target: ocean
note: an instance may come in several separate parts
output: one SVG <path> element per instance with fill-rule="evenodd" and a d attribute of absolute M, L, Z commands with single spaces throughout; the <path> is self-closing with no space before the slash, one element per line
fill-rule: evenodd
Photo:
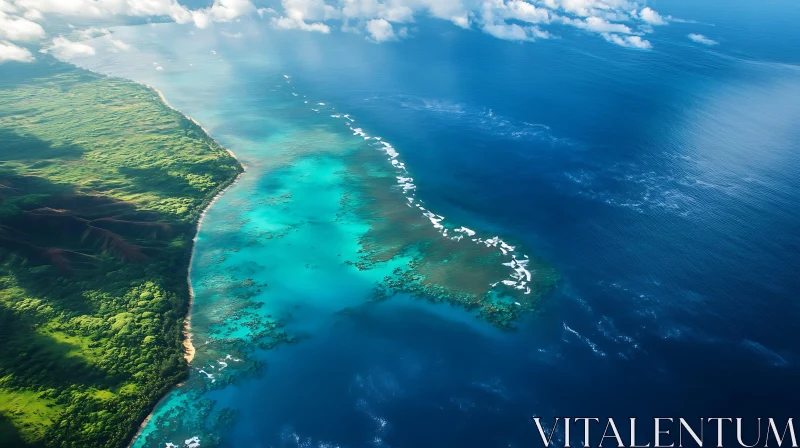
<path fill-rule="evenodd" d="M 196 294 L 191 324 L 198 353 L 186 384 L 164 399 L 133 446 L 328 447 L 532 447 L 541 444 L 531 416 L 655 417 L 791 417 L 797 404 L 800 345 L 797 335 L 800 258 L 800 60 L 796 3 L 780 2 L 746 3 L 659 1 L 659 12 L 687 19 L 659 29 L 650 52 L 617 48 L 598 37 L 565 30 L 561 38 L 521 45 L 430 19 L 420 20 L 405 41 L 376 45 L 353 33 L 318 34 L 275 30 L 252 20 L 202 30 L 175 24 L 116 27 L 112 32 L 134 50 L 72 59 L 80 67 L 145 83 L 161 90 L 171 105 L 195 119 L 247 166 L 247 173 L 209 210 L 199 233 L 191 278 Z M 413 258 L 401 249 L 427 237 L 421 250 L 430 255 L 441 236 L 408 224 L 429 209 L 431 230 L 439 221 L 474 231 L 484 241 L 496 235 L 535 260 L 534 278 L 549 265 L 560 279 L 510 331 L 501 330 L 460 306 L 401 293 L 375 299 L 375 288 Z M 496 269 L 449 250 L 424 272 L 457 285 Z M 398 253 L 365 267 L 358 265 L 362 237 L 372 230 L 374 247 Z M 720 43 L 706 47 L 685 37 L 699 31 Z M 403 180 L 395 183 L 392 159 L 404 164 Z"/>

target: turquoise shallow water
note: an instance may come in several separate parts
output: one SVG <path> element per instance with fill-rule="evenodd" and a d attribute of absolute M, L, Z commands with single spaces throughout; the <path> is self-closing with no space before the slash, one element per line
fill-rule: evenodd
<path fill-rule="evenodd" d="M 793 335 L 800 312 L 796 301 L 798 258 L 797 163 L 800 72 L 785 45 L 762 30 L 776 21 L 758 22 L 746 48 L 736 46 L 747 14 L 722 19 L 684 2 L 673 2 L 676 15 L 718 22 L 714 28 L 674 22 L 653 38 L 653 52 L 631 52 L 583 35 L 523 46 L 435 23 L 420 23 L 419 36 L 397 45 L 372 45 L 344 32 L 325 36 L 269 30 L 253 23 L 230 24 L 247 37 L 229 40 L 214 29 L 202 31 L 173 25 L 117 29 L 117 36 L 136 49 L 128 54 L 101 52 L 78 64 L 155 86 L 179 109 L 198 120 L 248 165 L 248 173 L 210 210 L 200 233 L 192 278 L 197 295 L 192 321 L 198 353 L 188 383 L 165 400 L 135 445 L 313 447 L 539 446 L 530 415 L 666 416 L 791 416 L 797 399 L 798 345 Z M 378 285 L 408 258 L 358 265 L 366 257 L 388 256 L 411 241 L 442 241 L 445 245 L 417 245 L 404 254 L 426 251 L 434 262 L 422 266 L 430 275 L 468 287 L 485 282 L 481 272 L 500 273 L 510 282 L 515 269 L 463 254 L 448 257 L 452 245 L 433 227 L 442 214 L 453 238 L 457 225 L 477 230 L 483 239 L 496 235 L 553 264 L 564 277 L 558 289 L 513 334 L 500 331 L 461 308 L 412 299 L 402 294 L 383 301 Z M 417 190 L 404 191 L 383 145 L 354 132 L 359 128 L 369 136 L 383 136 L 399 153 Z M 686 33 L 702 31 L 723 43 L 710 49 L 687 43 Z M 407 201 L 412 192 L 437 214 L 431 219 Z M 377 240 L 377 254 L 358 251 Z"/>

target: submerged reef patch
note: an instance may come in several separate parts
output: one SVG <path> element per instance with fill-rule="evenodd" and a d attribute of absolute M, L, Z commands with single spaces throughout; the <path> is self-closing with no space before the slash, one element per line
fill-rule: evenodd
<path fill-rule="evenodd" d="M 412 179 L 395 177 L 390 169 L 398 170 L 397 164 L 387 165 L 393 167 L 381 169 L 382 155 L 368 147 L 348 157 L 348 171 L 345 175 L 356 199 L 347 204 L 352 212 L 368 223 L 369 227 L 359 240 L 362 250 L 356 265 L 361 269 L 369 269 L 399 257 L 405 257 L 409 260 L 406 265 L 395 269 L 381 284 L 385 291 L 377 293 L 378 297 L 389 297 L 394 293 L 410 293 L 415 296 L 436 302 L 446 302 L 478 311 L 478 315 L 500 328 L 511 329 L 522 314 L 534 310 L 541 297 L 553 288 L 558 279 L 555 270 L 538 258 L 524 255 L 517 244 L 511 245 L 499 237 L 481 238 L 478 232 L 465 227 L 455 227 L 447 224 L 444 217 L 428 210 L 415 194 L 409 194 L 408 185 Z"/>

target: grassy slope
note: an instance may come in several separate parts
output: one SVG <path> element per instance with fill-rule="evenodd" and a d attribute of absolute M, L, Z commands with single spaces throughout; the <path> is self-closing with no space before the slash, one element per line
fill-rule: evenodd
<path fill-rule="evenodd" d="M 154 91 L 124 80 L 102 77 L 52 60 L 30 64 L 5 64 L 0 67 L 0 446 L 113 447 L 124 445 L 156 401 L 186 373 L 180 334 L 188 303 L 186 272 L 196 222 L 207 202 L 242 171 L 238 163 L 192 122 L 164 105 Z"/>

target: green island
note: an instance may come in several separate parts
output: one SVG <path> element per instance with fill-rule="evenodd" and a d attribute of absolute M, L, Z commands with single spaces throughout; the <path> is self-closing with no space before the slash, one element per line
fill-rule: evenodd
<path fill-rule="evenodd" d="M 187 272 L 198 222 L 208 204 L 242 172 L 242 166 L 198 125 L 163 102 L 157 91 L 132 82 L 102 76 L 50 59 L 41 59 L 33 64 L 0 64 L 0 447 L 119 447 L 127 444 L 155 403 L 187 375 L 183 329 L 189 305 Z"/>

